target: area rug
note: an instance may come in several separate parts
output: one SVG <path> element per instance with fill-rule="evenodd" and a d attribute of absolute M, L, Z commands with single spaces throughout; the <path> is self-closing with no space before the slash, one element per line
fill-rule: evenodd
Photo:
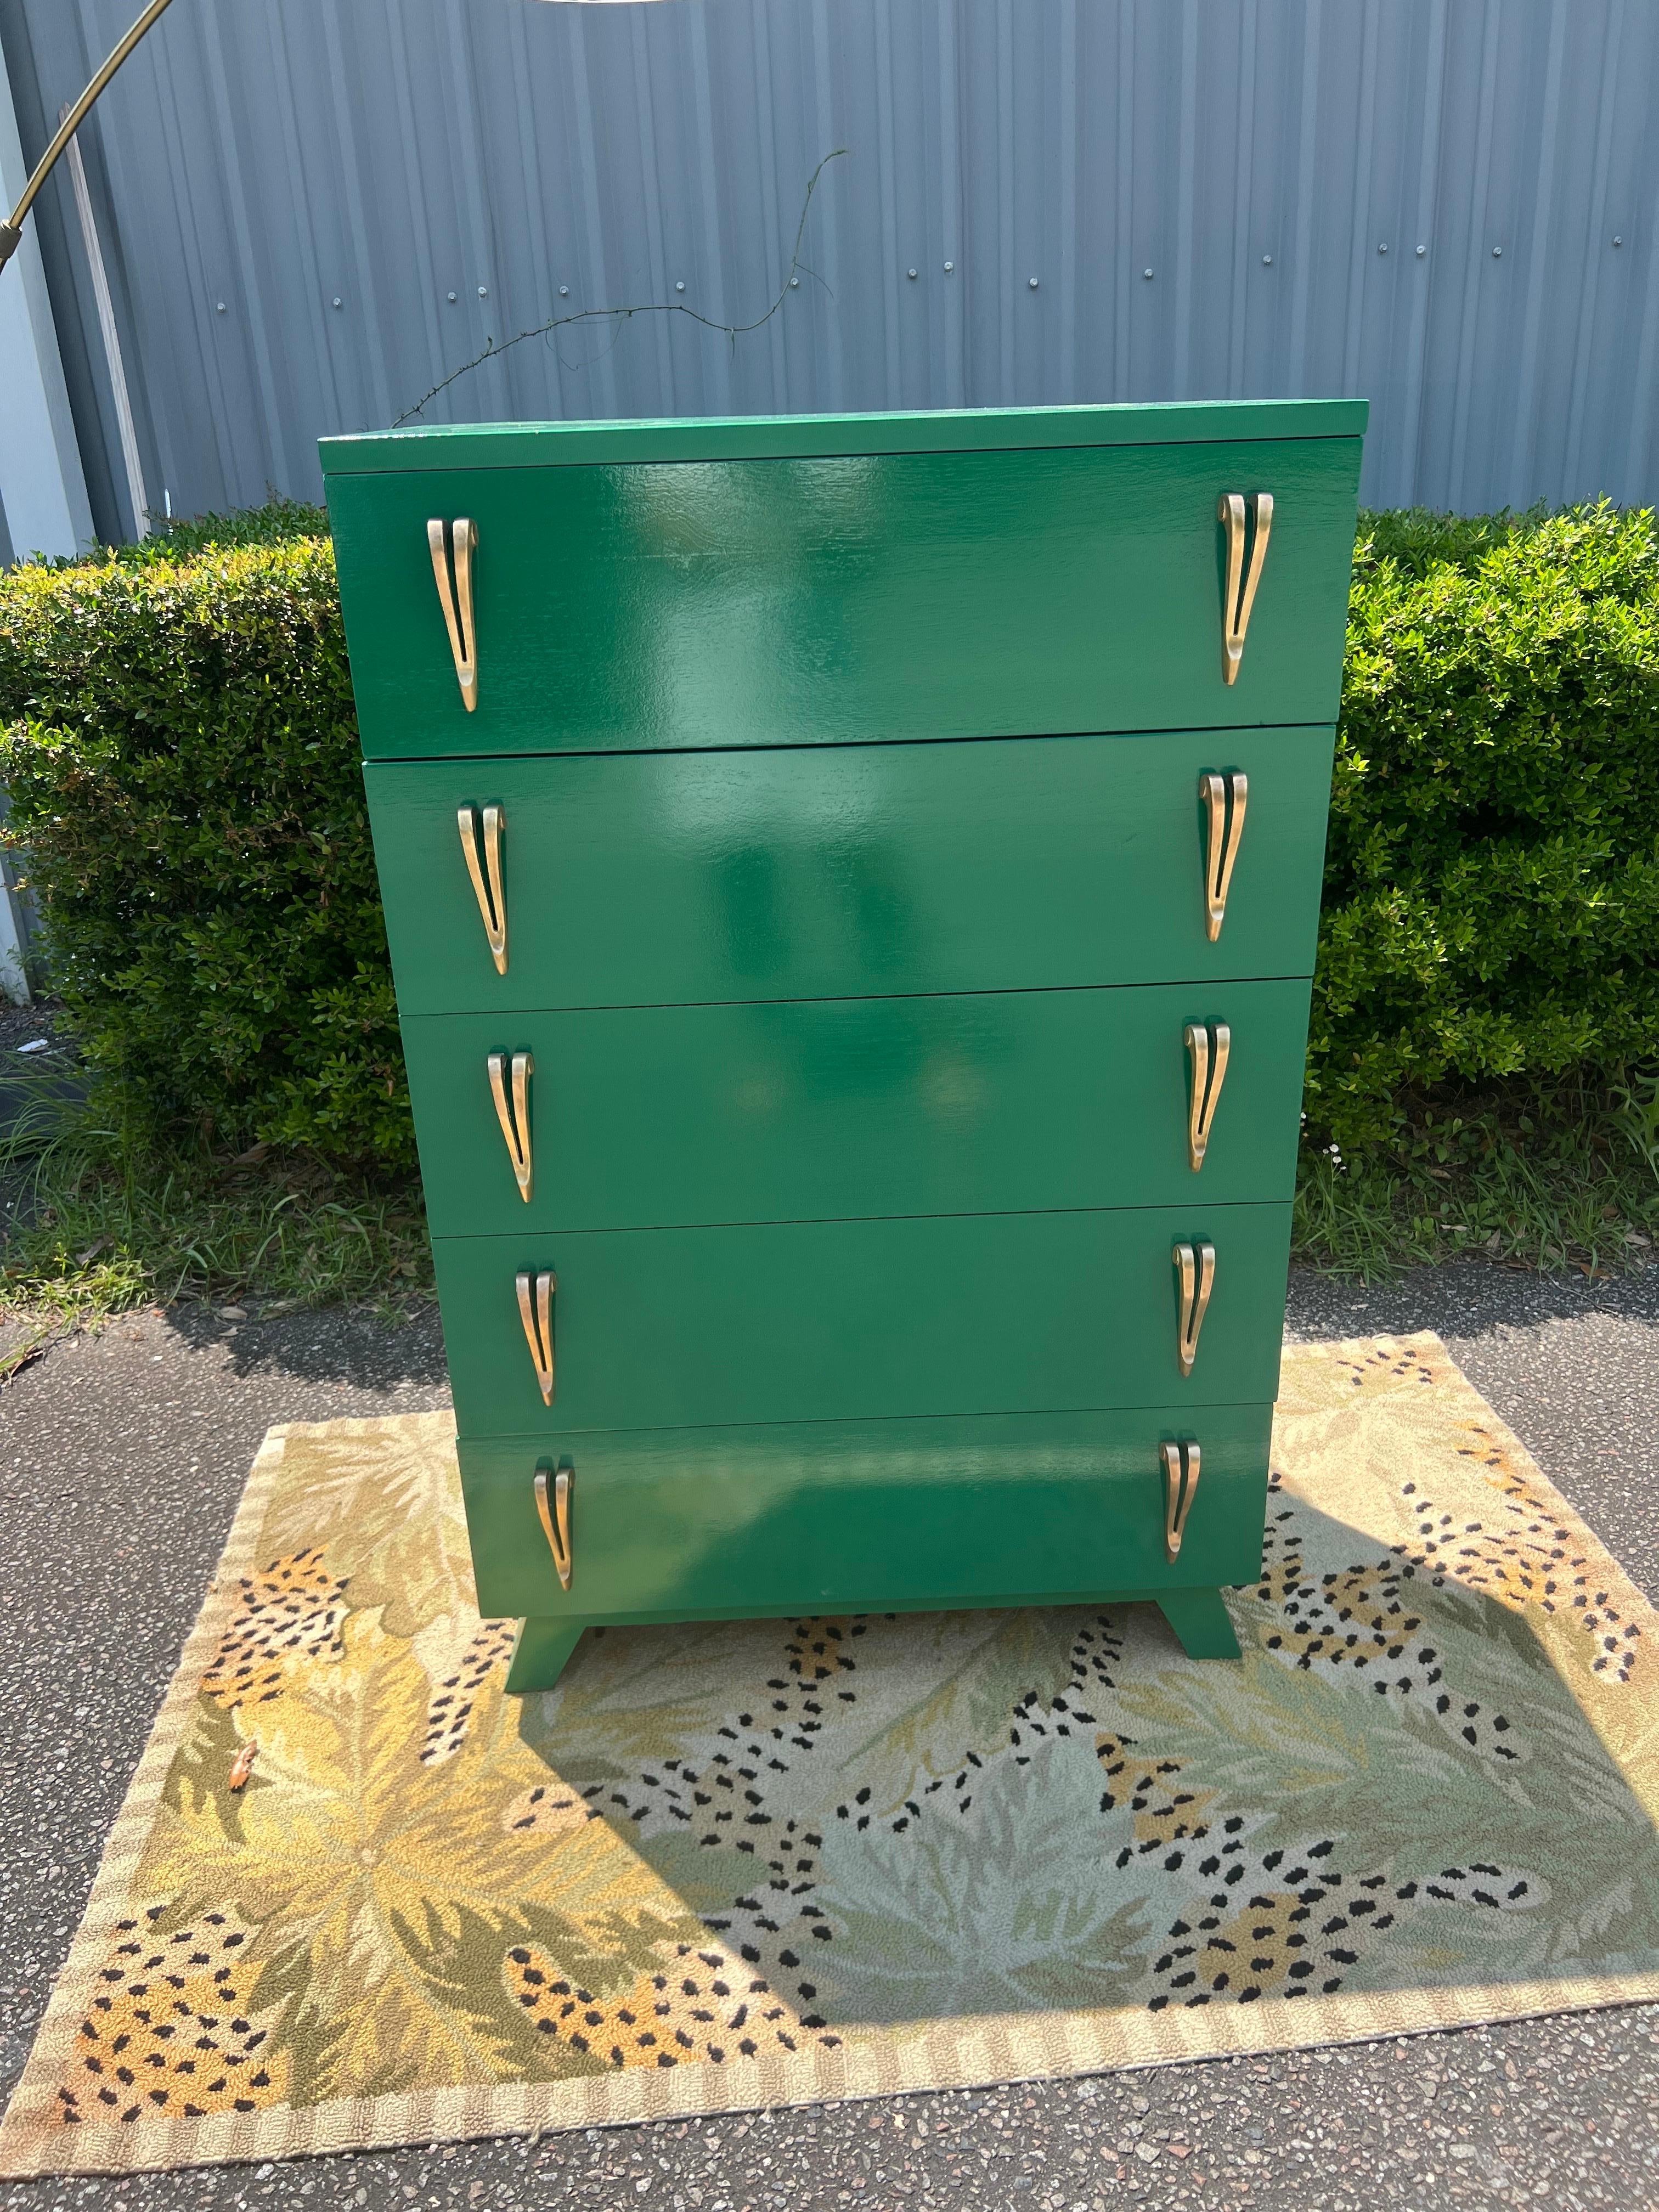
<path fill-rule="evenodd" d="M 1291 1350 L 1286 1357 L 1261 1583 L 1231 1598 L 1243 1663 L 1189 1662 L 1152 1607 L 805 1620 L 590 1633 L 558 1689 L 521 1704 L 501 1695 L 511 1627 L 476 1618 L 448 1417 L 428 1414 L 274 1429 L 260 1451 L 222 1565 L 112 1833 L 87 1913 L 0 2136 L 4 2175 L 161 2167 L 861 2096 L 1324 2043 L 1659 1996 L 1659 1650 L 1651 1609 L 1429 1334 Z"/>

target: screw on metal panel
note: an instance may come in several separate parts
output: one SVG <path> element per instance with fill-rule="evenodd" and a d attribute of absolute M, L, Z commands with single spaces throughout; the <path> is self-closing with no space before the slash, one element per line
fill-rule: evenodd
<path fill-rule="evenodd" d="M 1376 249 L 1379 255 L 1386 255 L 1389 250 L 1388 244 L 1380 242 Z"/>
<path fill-rule="evenodd" d="M 559 297 L 568 297 L 568 287 L 562 284 L 559 288 Z"/>
<path fill-rule="evenodd" d="M 686 289 L 684 280 L 677 280 L 675 288 L 677 291 L 683 293 Z"/>
<path fill-rule="evenodd" d="M 1263 266 L 1273 266 L 1273 255 L 1265 253 L 1261 258 Z"/>
<path fill-rule="evenodd" d="M 458 297 L 457 292 L 452 289 L 447 294 L 447 301 L 451 303 L 456 303 Z"/>
<path fill-rule="evenodd" d="M 945 273 L 953 273 L 954 268 L 954 262 L 947 259 L 943 264 Z"/>
<path fill-rule="evenodd" d="M 1033 289 L 1038 289 L 1039 280 L 1037 276 L 1033 276 L 1028 280 L 1030 288 Z"/>
<path fill-rule="evenodd" d="M 1624 242 L 1621 235 L 1614 235 L 1612 240 L 1613 247 L 1621 247 Z"/>
<path fill-rule="evenodd" d="M 798 276 L 792 276 L 790 279 L 790 289 L 799 289 L 799 280 Z"/>
<path fill-rule="evenodd" d="M 907 275 L 909 279 L 914 280 L 917 278 L 918 271 L 915 267 L 909 267 L 907 271 Z"/>
<path fill-rule="evenodd" d="M 216 312 L 222 314 L 227 313 L 227 302 L 221 301 L 216 303 Z"/>
<path fill-rule="evenodd" d="M 489 297 L 488 288 L 481 285 L 478 289 L 478 296 L 482 299 Z"/>
<path fill-rule="evenodd" d="M 335 295 L 332 301 L 333 308 L 338 309 L 343 307 L 343 299 L 338 295 Z"/>
<path fill-rule="evenodd" d="M 1416 256 L 1420 258 L 1426 255 L 1427 249 L 1426 245 L 1419 243 L 1415 249 Z"/>
<path fill-rule="evenodd" d="M 1143 278 L 1148 280 L 1152 279 L 1154 271 L 1150 266 L 1143 270 Z"/>
<path fill-rule="evenodd" d="M 1501 246 L 1495 246 L 1492 249 L 1492 258 L 1501 258 L 1502 253 L 1502 250 Z"/>

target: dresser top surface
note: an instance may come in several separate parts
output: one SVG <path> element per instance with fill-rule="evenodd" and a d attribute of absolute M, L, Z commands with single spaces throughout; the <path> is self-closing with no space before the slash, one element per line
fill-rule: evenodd
<path fill-rule="evenodd" d="M 426 470 L 832 458 L 1084 447 L 1194 444 L 1225 441 L 1358 437 L 1365 429 L 1369 403 L 1363 398 L 1212 401 L 1001 410 L 966 410 L 839 415 L 434 426 L 331 437 L 319 441 L 326 477 Z"/>

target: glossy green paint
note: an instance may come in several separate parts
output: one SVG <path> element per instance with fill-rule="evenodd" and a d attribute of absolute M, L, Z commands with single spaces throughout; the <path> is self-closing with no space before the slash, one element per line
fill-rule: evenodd
<path fill-rule="evenodd" d="M 1297 981 L 532 1013 L 418 1016 L 404 1024 L 429 1224 L 435 1237 L 714 1224 L 1289 1200 L 1292 1194 L 1310 984 Z M 1231 1054 L 1201 1174 L 1188 1163 L 1187 1023 L 1227 1022 Z M 487 1078 L 489 1054 L 532 1053 L 529 1115 L 534 1177 L 530 1203 L 521 1199 Z"/>
<path fill-rule="evenodd" d="M 1152 1598 L 1195 1656 L 1237 1653 L 1218 1587 L 1258 1575 L 1308 998 L 1314 955 L 1364 402 L 1289 402 L 780 420 L 446 428 L 328 441 L 324 450 L 376 842 L 430 1207 L 482 1606 L 526 1617 L 508 1687 L 548 1686 L 590 1623 Z M 1223 684 L 1220 493 L 1269 491 L 1277 511 L 1238 684 Z M 476 521 L 479 711 L 462 707 L 427 550 L 430 518 Z M 1249 816 L 1219 942 L 1204 932 L 1201 772 L 1246 773 Z M 505 807 L 508 973 L 495 973 L 461 856 L 457 809 Z M 1228 1021 L 1234 1050 L 1202 1176 L 1186 1159 L 1187 1020 Z M 520 1203 L 486 1082 L 486 1054 L 532 1050 L 535 1199 Z M 1194 1376 L 1179 1375 L 1172 1243 L 1209 1240 L 1218 1264 Z M 544 1407 L 518 1316 L 516 1272 L 555 1267 L 556 1402 Z M 574 1587 L 562 1590 L 534 1508 L 535 1470 L 574 1465 Z M 1199 1441 L 1204 1469 L 1179 1562 L 1165 1557 L 1161 1441 Z"/>
<path fill-rule="evenodd" d="M 1334 732 L 1317 726 L 950 744 L 368 764 L 365 777 L 402 1014 L 793 999 L 1310 975 L 1314 963 Z M 1244 771 L 1249 796 L 1223 933 L 1212 944 L 1204 931 L 1201 772 Z M 503 806 L 508 970 L 495 972 L 461 853 L 458 808 Z"/>
<path fill-rule="evenodd" d="M 1162 1594 L 1158 1601 L 1169 1627 L 1174 1632 L 1188 1657 L 1197 1659 L 1238 1659 L 1242 1656 L 1237 1633 L 1219 1589 L 1212 1588 L 1182 1589 Z"/>
<path fill-rule="evenodd" d="M 763 1431 L 740 1428 L 509 1437 L 461 1443 L 459 1452 L 480 1610 L 488 1616 L 526 1614 L 550 1625 L 753 1617 L 801 1612 L 876 1612 L 990 1604 L 1095 1602 L 1110 1595 L 1154 1595 L 1252 1581 L 1259 1576 L 1272 1413 L 1270 1405 L 1231 1405 L 1189 1417 L 1183 1407 L 916 1423 L 791 1425 Z M 1198 1440 L 1203 1465 L 1177 1563 L 1165 1558 L 1162 1440 Z M 571 1465 L 572 1585 L 562 1590 L 538 1519 L 532 1486 L 537 1466 Z"/>
<path fill-rule="evenodd" d="M 585 1624 L 550 1621 L 531 1618 L 521 1620 L 504 1687 L 506 1695 L 518 1696 L 555 1687 L 585 1632 Z"/>
<path fill-rule="evenodd" d="M 457 1417 L 462 1435 L 1082 1409 L 1164 1403 L 1199 1406 L 1272 1400 L 1276 1393 L 1290 1220 L 1289 1205 L 1211 1206 L 1196 1195 L 1183 1207 L 437 1239 L 434 1248 Z M 1178 1375 L 1174 1242 L 1203 1237 L 1216 1246 L 1216 1283 L 1192 1376 Z M 518 1271 L 556 1271 L 556 1395 L 551 1411 L 543 1407 L 516 1303 Z"/>
<path fill-rule="evenodd" d="M 1358 437 L 832 458 L 416 471 L 331 477 L 330 508 L 363 746 L 368 757 L 775 745 L 1329 721 L 1336 712 L 1360 454 Z M 1223 680 L 1224 551 L 1216 501 L 1224 492 L 1273 492 L 1274 520 L 1238 682 Z M 434 581 L 426 528 L 434 516 L 476 523 L 477 712 L 464 709 Z"/>
<path fill-rule="evenodd" d="M 636 461 L 720 461 L 1121 445 L 1142 446 L 1291 438 L 1359 438 L 1366 427 L 1369 403 L 1362 398 L 1121 404 L 1003 410 L 908 410 L 842 415 L 435 425 L 325 438 L 319 444 L 325 478 L 356 473 L 447 470 L 459 465 L 519 468 Z"/>

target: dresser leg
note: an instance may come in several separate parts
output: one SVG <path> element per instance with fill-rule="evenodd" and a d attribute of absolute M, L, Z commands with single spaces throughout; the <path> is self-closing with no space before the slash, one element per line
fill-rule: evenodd
<path fill-rule="evenodd" d="M 1159 1608 L 1188 1656 L 1196 1659 L 1240 1657 L 1240 1650 L 1228 1611 L 1218 1589 L 1192 1589 L 1170 1591 L 1158 1600 Z"/>
<path fill-rule="evenodd" d="M 583 1632 L 582 1625 L 573 1626 L 550 1620 L 532 1618 L 521 1623 L 505 1686 L 507 1695 L 520 1695 L 553 1688 L 574 1651 Z"/>

